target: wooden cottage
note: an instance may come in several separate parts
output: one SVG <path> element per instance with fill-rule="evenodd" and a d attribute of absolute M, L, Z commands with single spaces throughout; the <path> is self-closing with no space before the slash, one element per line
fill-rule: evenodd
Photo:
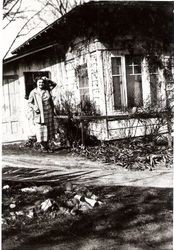
<path fill-rule="evenodd" d="M 76 7 L 24 43 L 13 51 L 14 56 L 4 60 L 3 74 L 3 100 L 2 117 L 3 141 L 12 141 L 26 139 L 29 134 L 27 119 L 27 97 L 33 88 L 34 78 L 38 75 L 43 75 L 52 79 L 57 85 L 53 92 L 57 103 L 64 99 L 71 97 L 73 104 L 77 105 L 86 98 L 95 104 L 100 113 L 100 119 L 91 122 L 91 133 L 95 135 L 102 140 L 107 140 L 121 138 L 128 136 L 139 136 L 149 132 L 158 123 L 159 111 L 166 108 L 166 85 L 164 75 L 164 67 L 159 64 L 159 57 L 164 62 L 172 56 L 174 13 L 173 15 L 174 6 L 173 2 L 139 2 L 107 1 L 97 2 L 93 1 Z M 147 116 L 147 110 L 154 110 L 153 115 Z M 161 126 L 161 130 L 166 129 Z"/>

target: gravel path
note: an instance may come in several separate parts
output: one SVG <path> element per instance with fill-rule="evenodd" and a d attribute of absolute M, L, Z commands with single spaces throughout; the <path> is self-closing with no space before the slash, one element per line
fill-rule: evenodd
<path fill-rule="evenodd" d="M 128 170 L 116 165 L 97 162 L 95 162 L 79 157 L 72 156 L 68 154 L 64 155 L 56 154 L 49 154 L 35 155 L 31 156 L 24 153 L 25 154 L 3 155 L 2 158 L 2 178 L 7 180 L 11 180 L 32 181 L 32 180 L 49 182 L 69 180 L 76 184 L 94 185 L 99 186 L 105 185 L 110 186 L 120 186 L 124 185 L 129 186 L 160 187 L 165 188 L 173 188 L 173 168 L 167 168 L 161 165 L 161 166 L 151 171 L 147 170 L 143 171 L 132 171 Z"/>

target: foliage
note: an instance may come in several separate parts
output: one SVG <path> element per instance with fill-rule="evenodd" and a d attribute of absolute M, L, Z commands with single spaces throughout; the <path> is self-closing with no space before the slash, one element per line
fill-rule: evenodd
<path fill-rule="evenodd" d="M 60 140 L 63 144 L 67 143 L 71 146 L 77 143 L 82 143 L 82 125 L 83 127 L 83 133 L 84 139 L 87 144 L 91 142 L 91 140 L 96 140 L 91 136 L 90 135 L 90 129 L 89 131 L 90 120 L 86 119 L 81 119 L 81 116 L 92 116 L 99 115 L 99 113 L 96 108 L 94 103 L 89 100 L 90 99 L 85 99 L 82 101 L 77 105 L 73 104 L 71 98 L 62 98 L 59 104 L 56 105 L 55 108 L 58 119 L 58 132 Z M 58 116 L 67 116 L 61 118 Z"/>
<path fill-rule="evenodd" d="M 47 4 L 49 8 L 50 12 L 51 13 L 57 18 L 58 14 L 60 16 L 63 16 L 64 15 L 74 7 L 78 5 L 80 5 L 85 1 L 81 0 L 70 0 L 72 1 L 66 0 L 40 0 L 40 2 L 48 3 Z"/>
<path fill-rule="evenodd" d="M 168 150 L 166 146 L 167 144 L 167 139 L 163 136 L 157 136 L 152 139 L 150 135 L 145 138 L 143 137 L 129 140 L 125 139 L 111 142 L 103 142 L 98 146 L 88 147 L 84 147 L 80 145 L 72 149 L 73 154 L 81 155 L 95 161 L 101 161 L 107 163 L 115 164 L 115 167 L 120 166 L 127 169 L 132 170 L 144 170 L 148 169 L 151 171 L 155 167 L 156 167 L 158 163 L 162 164 L 166 167 L 172 166 L 172 152 Z"/>

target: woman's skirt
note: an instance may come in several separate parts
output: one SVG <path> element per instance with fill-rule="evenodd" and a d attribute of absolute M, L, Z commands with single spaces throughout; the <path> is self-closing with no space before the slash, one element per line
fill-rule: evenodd
<path fill-rule="evenodd" d="M 36 130 L 36 134 L 37 142 L 41 142 L 45 141 L 45 142 L 49 140 L 54 138 L 55 134 L 54 121 L 53 113 L 49 111 L 45 111 L 44 113 L 44 117 L 45 123 L 40 124 L 36 124 L 35 126 Z"/>

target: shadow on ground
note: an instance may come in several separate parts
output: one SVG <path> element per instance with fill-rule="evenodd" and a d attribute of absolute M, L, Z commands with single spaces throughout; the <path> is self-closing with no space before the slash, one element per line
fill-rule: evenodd
<path fill-rule="evenodd" d="M 31 249 L 39 250 L 70 249 L 85 250 L 104 249 L 117 249 L 121 250 L 136 249 L 140 250 L 159 249 L 163 250 L 172 249 L 172 210 L 173 198 L 172 189 L 152 188 L 122 186 L 112 187 L 102 186 L 104 187 L 88 187 L 92 192 L 99 196 L 103 203 L 102 207 L 97 207 L 92 210 L 76 216 L 68 215 L 63 215 L 58 217 L 53 220 L 48 220 L 43 216 L 42 220 L 37 221 L 33 219 L 31 223 L 27 225 L 20 224 L 17 228 L 11 228 L 11 230 L 3 231 L 3 250 L 16 249 L 20 250 Z"/>

